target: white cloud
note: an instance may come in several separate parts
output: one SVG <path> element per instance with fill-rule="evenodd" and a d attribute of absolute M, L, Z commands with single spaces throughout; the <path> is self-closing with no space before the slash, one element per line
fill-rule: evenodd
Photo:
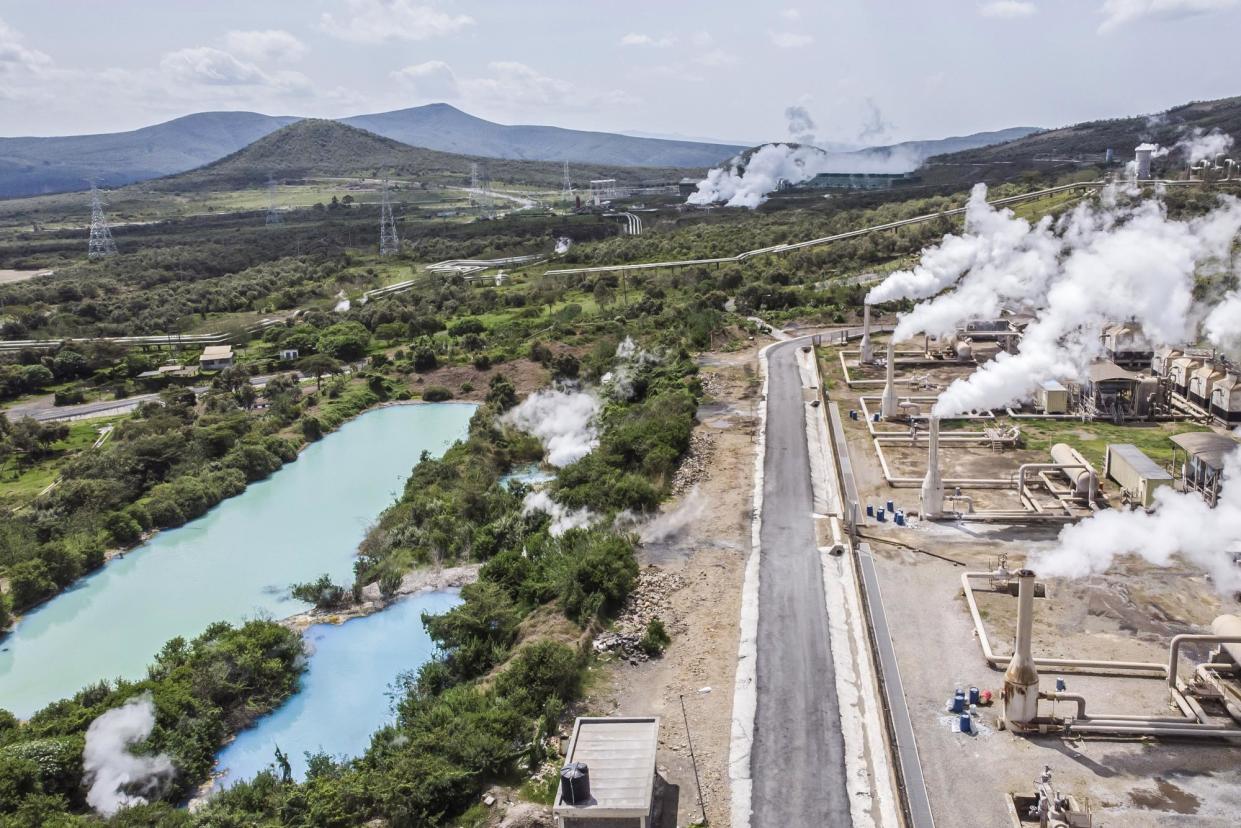
<path fill-rule="evenodd" d="M 978 8 L 979 14 L 985 17 L 1008 19 L 1022 18 L 1034 15 L 1037 11 L 1037 7 L 1034 3 L 1023 0 L 993 0 L 981 4 Z"/>
<path fill-rule="evenodd" d="M 809 45 L 814 42 L 814 38 L 810 35 L 792 32 L 769 32 L 769 37 L 772 43 L 780 48 L 787 49 L 801 48 Z"/>
<path fill-rule="evenodd" d="M 392 77 L 411 89 L 419 98 L 440 101 L 457 98 L 460 93 L 459 85 L 455 74 L 450 66 L 443 61 L 433 60 L 422 63 L 411 65 L 391 73 Z"/>
<path fill-rule="evenodd" d="M 0 74 L 18 71 L 36 72 L 51 65 L 51 58 L 44 53 L 23 45 L 21 34 L 6 24 L 4 20 L 0 18 Z"/>
<path fill-rule="evenodd" d="M 669 36 L 658 38 L 642 33 L 633 33 L 631 32 L 623 36 L 620 41 L 621 46 L 645 46 L 659 48 L 666 48 L 672 46 L 677 42 L 675 37 Z"/>
<path fill-rule="evenodd" d="M 526 64 L 513 61 L 496 61 L 488 64 L 489 76 L 460 80 L 460 86 L 467 96 L 479 99 L 505 103 L 510 105 L 568 103 L 574 88 L 569 82 L 544 75 Z"/>
<path fill-rule="evenodd" d="M 1105 17 L 1099 28 L 1099 32 L 1106 32 L 1135 21 L 1147 18 L 1166 19 L 1177 19 L 1229 9 L 1237 6 L 1241 0 L 1104 0 L 1100 10 Z"/>
<path fill-rule="evenodd" d="M 419 41 L 452 34 L 474 24 L 474 19 L 467 15 L 450 13 L 441 9 L 434 3 L 418 3 L 411 0 L 345 0 L 345 13 L 341 19 L 330 13 L 323 13 L 320 25 L 325 32 L 342 39 L 362 43 L 376 43 L 392 40 Z"/>
<path fill-rule="evenodd" d="M 195 47 L 181 49 L 164 55 L 160 62 L 161 69 L 175 80 L 184 83 L 228 86 L 263 85 L 269 81 L 268 76 L 255 65 L 241 61 L 230 53 L 211 47 Z"/>
<path fill-rule="evenodd" d="M 784 19 L 790 21 L 798 21 L 801 17 L 801 13 L 799 9 L 795 8 L 786 8 L 780 12 L 780 16 Z"/>
<path fill-rule="evenodd" d="M 736 56 L 722 49 L 717 48 L 708 50 L 697 55 L 693 59 L 694 62 L 700 65 L 708 67 L 717 67 L 732 64 L 736 62 Z"/>
<path fill-rule="evenodd" d="M 224 39 L 229 50 L 253 60 L 291 61 L 301 58 L 307 51 L 306 45 L 289 32 L 281 30 L 268 30 L 264 31 L 229 31 Z"/>
<path fill-rule="evenodd" d="M 693 46 L 700 48 L 705 48 L 714 44 L 714 38 L 709 32 L 701 31 L 691 35 L 690 41 Z"/>

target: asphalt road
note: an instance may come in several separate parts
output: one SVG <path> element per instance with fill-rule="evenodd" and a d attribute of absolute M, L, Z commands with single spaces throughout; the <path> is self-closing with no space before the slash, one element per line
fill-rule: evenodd
<path fill-rule="evenodd" d="M 757 706 L 752 757 L 752 828 L 843 827 L 852 825 L 845 778 L 844 748 L 829 637 L 820 560 L 813 525 L 813 503 L 801 381 L 796 362 L 798 342 L 776 345 L 769 352 L 766 445 L 760 557 L 757 657 Z"/>

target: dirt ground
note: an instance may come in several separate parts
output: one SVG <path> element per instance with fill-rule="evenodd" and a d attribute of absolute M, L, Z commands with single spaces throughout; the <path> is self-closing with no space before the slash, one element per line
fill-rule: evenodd
<path fill-rule="evenodd" d="M 676 577 L 669 579 L 676 585 L 661 604 L 660 615 L 673 640 L 662 657 L 646 662 L 612 661 L 599 676 L 586 706 L 599 715 L 659 715 L 661 719 L 658 771 L 676 790 L 679 827 L 702 820 L 689 748 L 691 738 L 707 817 L 712 825 L 728 825 L 730 796 L 727 764 L 730 744 L 733 685 L 738 647 L 740 601 L 745 562 L 750 550 L 752 494 L 755 447 L 755 412 L 760 390 L 755 346 L 742 352 L 704 355 L 700 362 L 708 397 L 700 411 L 694 449 L 684 464 L 693 479 L 678 479 L 676 487 L 684 492 L 666 506 L 666 511 L 686 517 L 668 537 L 646 540 L 642 552 L 643 565 Z"/>
<path fill-rule="evenodd" d="M 980 708 L 974 734 L 959 733 L 945 707 L 955 688 L 977 687 L 999 693 L 1004 675 L 986 664 L 961 591 L 962 572 L 993 569 L 1004 554 L 1010 569 L 1020 568 L 1031 553 L 1053 546 L 1059 526 L 936 522 L 897 528 L 890 521 L 865 528 L 872 549 L 936 823 L 987 828 L 1009 824 L 1004 799 L 1007 793 L 1031 794 L 1042 767 L 1050 766 L 1058 789 L 1090 803 L 1096 826 L 1221 828 L 1235 825 L 1241 802 L 1241 748 L 1224 744 L 1108 738 L 1019 737 L 997 729 L 998 707 Z M 1046 597 L 1035 602 L 1034 655 L 1046 657 L 1167 662 L 1169 638 L 1181 632 L 1204 632 L 1220 612 L 1241 612 L 1241 604 L 1219 595 L 1202 572 L 1177 560 L 1164 569 L 1129 557 L 1118 560 L 1105 575 L 1072 581 L 1049 579 Z M 1172 715 L 1163 678 L 1122 677 L 1042 670 L 1043 689 L 1052 690 L 1058 677 L 1066 682 L 1068 692 L 1087 695 L 1091 715 Z M 892 498 L 898 508 L 917 509 L 919 489 L 887 487 L 865 422 L 845 418 L 846 437 L 861 499 L 879 505 Z M 946 476 L 1003 476 L 1023 462 L 1048 460 L 1037 452 L 950 448 L 942 452 Z M 988 637 L 996 654 L 1012 652 L 1016 601 L 1010 595 L 975 591 Z M 880 389 L 848 389 L 832 352 L 824 360 L 830 392 L 843 409 L 857 408 L 857 394 L 878 395 Z M 884 450 L 895 474 L 922 476 L 926 450 L 894 447 Z M 1015 498 L 980 489 L 980 507 L 1016 508 Z M 1206 653 L 1188 651 L 1183 666 Z"/>

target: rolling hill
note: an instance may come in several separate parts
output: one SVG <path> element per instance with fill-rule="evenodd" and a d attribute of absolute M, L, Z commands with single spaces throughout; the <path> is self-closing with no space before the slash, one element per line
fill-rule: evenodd
<path fill-rule="evenodd" d="M 514 160 L 564 161 L 612 166 L 680 167 L 708 167 L 723 161 L 744 147 L 661 139 L 533 125 L 502 125 L 472 116 L 448 104 L 438 103 L 384 113 L 343 118 L 344 123 L 414 146 L 453 153 Z"/>
<path fill-rule="evenodd" d="M 298 119 L 245 112 L 209 112 L 192 115 L 128 132 L 60 137 L 0 138 L 0 197 L 13 197 L 84 189 L 87 179 L 97 179 L 101 185 L 111 187 L 175 173 L 203 165 L 235 151 Z"/>
<path fill-rule="evenodd" d="M 558 189 L 562 179 L 562 165 L 554 162 L 493 159 L 442 152 L 415 147 L 332 120 L 303 119 L 264 136 L 243 149 L 197 169 L 144 183 L 147 188 L 163 191 L 225 190 L 260 185 L 272 177 L 285 182 L 309 178 L 353 177 L 376 178 L 388 176 L 411 179 L 430 184 L 463 185 L 469 183 L 471 161 L 488 166 L 493 184 L 521 184 Z M 703 170 L 579 165 L 573 169 L 579 186 L 586 178 L 614 178 L 626 184 L 667 183 Z"/>
<path fill-rule="evenodd" d="M 1208 132 L 1218 129 L 1241 142 L 1241 96 L 1219 100 L 1189 103 L 1155 115 L 1091 121 L 1035 133 L 1002 144 L 936 156 L 929 159 L 923 171 L 924 180 L 933 183 L 957 183 L 963 180 L 985 180 L 1000 181 L 1016 178 L 1028 171 L 1054 174 L 1102 166 L 1107 149 L 1113 149 L 1120 163 L 1132 157 L 1133 147 L 1147 141 L 1171 148 L 1197 128 Z M 1156 161 L 1156 173 L 1161 164 L 1181 163 L 1175 152 L 1169 159 Z"/>

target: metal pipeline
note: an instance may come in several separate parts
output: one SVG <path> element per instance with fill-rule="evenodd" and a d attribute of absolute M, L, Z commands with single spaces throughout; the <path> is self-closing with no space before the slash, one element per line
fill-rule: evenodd
<path fill-rule="evenodd" d="M 1194 642 L 1199 643 L 1230 644 L 1241 643 L 1241 635 L 1182 634 L 1172 637 L 1169 652 L 1169 659 L 1166 669 L 1168 687 L 1175 690 L 1177 686 L 1177 676 L 1179 665 L 1179 651 L 1182 644 Z"/>
<path fill-rule="evenodd" d="M 1167 665 L 1159 663 L 1047 658 L 1037 658 L 1033 659 L 1036 666 L 1087 669 L 1102 669 L 1158 673 L 1162 678 L 1167 672 Z M 1011 656 L 996 656 L 991 647 L 974 595 L 970 579 L 975 578 L 991 578 L 993 573 L 975 571 L 962 573 L 961 579 L 966 601 L 969 608 L 984 657 L 992 668 L 1001 669 L 1001 665 L 1006 668 Z"/>

